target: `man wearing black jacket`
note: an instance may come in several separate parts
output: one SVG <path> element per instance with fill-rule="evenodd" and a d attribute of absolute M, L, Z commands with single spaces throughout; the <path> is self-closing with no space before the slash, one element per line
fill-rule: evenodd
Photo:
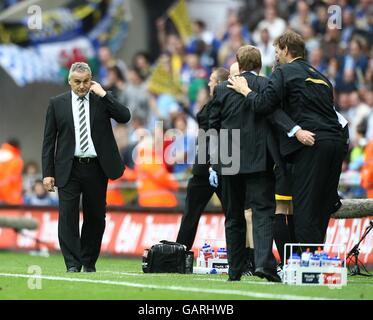
<path fill-rule="evenodd" d="M 187 192 L 184 211 L 176 242 L 183 244 L 187 247 L 187 251 L 191 249 L 196 235 L 199 220 L 204 209 L 215 192 L 221 201 L 221 187 L 216 188 L 210 185 L 209 180 L 209 174 L 208 143 L 206 133 L 209 128 L 209 115 L 211 107 L 211 99 L 197 114 L 197 119 L 199 127 L 199 132 L 198 141 L 199 143 L 194 165 L 193 164 L 192 172 L 193 176 L 188 180 Z M 228 79 L 229 71 L 223 68 L 218 68 L 212 72 L 208 86 L 210 89 L 210 96 L 212 97 L 214 89 L 219 83 Z"/>
<path fill-rule="evenodd" d="M 307 134 L 302 134 L 298 139 L 293 138 L 281 139 L 280 149 L 282 154 L 293 163 L 293 175 L 294 179 L 292 189 L 294 212 L 294 223 L 296 240 L 303 243 L 324 243 L 328 223 L 331 214 L 337 210 L 341 205 L 337 190 L 342 162 L 345 154 L 346 138 L 345 131 L 337 113 L 335 112 L 333 100 L 333 87 L 329 80 L 304 60 L 305 45 L 301 36 L 292 31 L 287 31 L 275 41 L 276 53 L 282 65 L 276 69 L 267 87 L 261 92 L 253 92 L 250 85 L 241 76 L 230 80 L 230 87 L 244 95 L 247 101 L 247 107 L 259 114 L 268 114 L 274 111 L 282 104 L 285 111 L 298 126 L 292 134 L 300 129 L 307 129 Z M 308 132 L 311 132 L 315 140 L 314 144 L 308 142 L 311 136 Z"/>
<path fill-rule="evenodd" d="M 211 129 L 215 129 L 219 137 L 218 150 L 211 150 L 212 161 L 218 159 L 218 164 L 213 166 L 214 170 L 218 170 L 221 175 L 222 195 L 222 205 L 226 216 L 225 229 L 228 253 L 229 281 L 239 281 L 244 270 L 246 234 L 246 226 L 244 214 L 246 187 L 250 196 L 250 202 L 253 213 L 253 223 L 256 267 L 255 274 L 270 281 L 280 282 L 280 278 L 276 274 L 276 262 L 272 252 L 273 236 L 273 221 L 275 208 L 273 167 L 275 162 L 281 163 L 275 141 L 265 116 L 257 115 L 245 106 L 247 102 L 243 97 L 227 87 L 228 82 L 223 82 L 216 87 L 212 104 L 209 122 Z M 259 77 L 249 71 L 258 72 L 261 68 L 261 58 L 259 50 L 252 46 L 244 46 L 239 49 L 236 55 L 238 64 L 243 77 L 258 91 L 262 91 L 268 81 L 264 78 Z M 226 161 L 228 157 L 223 153 L 228 151 L 231 156 L 230 162 Z"/>
<path fill-rule="evenodd" d="M 68 272 L 80 272 L 83 265 L 85 272 L 95 272 L 95 265 L 100 252 L 101 242 L 105 227 L 106 195 L 108 178 L 113 179 L 119 178 L 123 174 L 124 168 L 112 130 L 110 117 L 121 123 L 127 123 L 130 119 L 130 113 L 128 108 L 119 103 L 112 95 L 104 90 L 101 85 L 91 80 L 91 71 L 87 63 L 77 62 L 70 67 L 69 82 L 72 90 L 55 97 L 51 98 L 46 116 L 42 154 L 43 184 L 48 191 L 54 191 L 54 187 L 58 186 L 59 202 L 59 212 L 58 233 L 60 246 Z M 82 194 L 83 220 L 81 236 L 79 234 L 79 203 Z"/>

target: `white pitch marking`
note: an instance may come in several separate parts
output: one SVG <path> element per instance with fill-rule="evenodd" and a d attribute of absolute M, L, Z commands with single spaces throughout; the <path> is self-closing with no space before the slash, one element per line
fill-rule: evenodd
<path fill-rule="evenodd" d="M 131 276 L 144 276 L 148 275 L 157 276 L 169 276 L 169 274 L 158 273 L 154 273 L 148 274 L 150 273 L 132 272 L 127 272 L 113 271 L 103 270 L 105 271 L 101 271 L 95 272 L 98 274 L 103 273 L 107 273 L 120 275 Z"/>
<path fill-rule="evenodd" d="M 280 283 L 271 282 L 253 281 L 247 281 L 244 279 L 242 277 L 240 283 L 243 284 L 251 284 L 268 285 L 279 285 L 283 283 Z M 214 281 L 223 282 L 227 282 L 227 279 L 220 279 L 202 278 L 197 278 L 192 280 L 201 281 Z"/>
<path fill-rule="evenodd" d="M 57 281 L 76 282 L 113 285 L 126 286 L 131 287 L 153 289 L 164 290 L 202 293 L 221 294 L 244 296 L 258 298 L 271 299 L 294 300 L 332 300 L 334 299 L 323 297 L 316 297 L 302 296 L 282 294 L 275 294 L 256 292 L 250 291 L 234 290 L 230 289 L 226 290 L 222 289 L 211 289 L 191 287 L 170 286 L 150 285 L 141 284 L 139 283 L 123 282 L 107 280 L 99 280 L 79 278 L 58 277 L 54 276 L 46 276 L 38 275 L 22 274 L 0 273 L 0 276 L 4 277 L 27 278 L 31 277 L 35 279 L 38 278 L 46 280 Z"/>

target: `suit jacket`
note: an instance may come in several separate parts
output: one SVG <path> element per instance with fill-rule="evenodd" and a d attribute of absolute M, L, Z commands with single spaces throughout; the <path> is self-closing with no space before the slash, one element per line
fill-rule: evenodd
<path fill-rule="evenodd" d="M 333 87 L 329 80 L 305 61 L 304 59 L 297 59 L 290 63 L 284 64 L 276 68 L 268 85 L 262 92 L 252 92 L 246 98 L 250 107 L 256 112 L 260 114 L 269 114 L 282 107 L 288 116 L 303 129 L 316 133 L 316 140 L 329 139 L 337 139 L 345 142 L 345 134 L 339 122 L 334 109 L 333 96 Z M 297 150 L 304 147 L 296 138 L 287 138 L 282 135 L 280 141 L 280 147 L 282 155 L 286 156 L 291 154 Z"/>
<path fill-rule="evenodd" d="M 71 90 L 50 99 L 50 102 L 47 110 L 42 151 L 42 165 L 43 177 L 54 177 L 56 186 L 63 187 L 67 182 L 69 178 L 73 162 L 75 149 L 75 137 L 71 97 Z M 90 92 L 89 99 L 91 136 L 97 155 L 98 160 L 104 172 L 108 178 L 113 179 L 119 178 L 124 173 L 124 165 L 119 153 L 112 129 L 110 118 L 114 119 L 120 123 L 127 123 L 130 119 L 130 114 L 129 109 L 121 104 L 109 93 L 102 98 Z"/>
<path fill-rule="evenodd" d="M 247 107 L 247 101 L 242 95 L 227 87 L 228 82 L 226 81 L 219 84 L 215 89 L 209 120 L 209 127 L 218 131 L 225 128 L 228 133 L 227 146 L 230 154 L 234 153 L 234 148 L 238 146 L 238 141 L 234 138 L 233 129 L 239 129 L 239 148 L 240 152 L 238 173 L 252 173 L 265 171 L 273 164 L 272 159 L 277 163 L 282 163 L 272 130 L 269 126 L 266 116 L 255 114 L 252 109 Z M 265 78 L 256 76 L 249 72 L 243 74 L 252 89 L 258 91 L 263 90 L 266 85 L 268 80 Z M 219 157 L 219 165 L 215 165 L 214 169 L 220 171 L 224 168 L 230 167 Z M 225 139 L 220 139 L 219 146 L 223 145 Z M 269 153 L 273 158 L 268 157 Z"/>
<path fill-rule="evenodd" d="M 192 170 L 193 175 L 209 175 L 209 160 L 208 145 L 209 141 L 207 136 L 205 142 L 206 142 L 205 146 L 199 144 L 197 151 L 194 164 Z M 211 99 L 207 104 L 203 106 L 201 110 L 196 115 L 199 128 L 206 132 L 209 128 L 209 115 L 211 107 Z M 205 152 L 206 158 L 206 163 L 199 163 L 198 157 L 201 152 Z M 204 138 L 199 131 L 198 142 Z"/>

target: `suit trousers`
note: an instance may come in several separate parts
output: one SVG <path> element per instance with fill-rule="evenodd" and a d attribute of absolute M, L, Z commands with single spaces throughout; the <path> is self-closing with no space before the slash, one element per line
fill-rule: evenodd
<path fill-rule="evenodd" d="M 59 210 L 58 233 L 60 246 L 67 268 L 74 266 L 80 269 L 82 265 L 89 267 L 94 267 L 100 253 L 101 243 L 105 227 L 106 201 L 106 193 L 108 180 L 97 159 L 86 164 L 82 163 L 74 159 L 70 176 L 66 185 L 58 190 L 59 194 Z M 81 194 L 82 196 L 83 222 L 80 235 L 79 231 L 79 207 Z"/>
<path fill-rule="evenodd" d="M 217 188 L 211 186 L 209 182 L 209 175 L 193 175 L 188 182 L 187 189 L 184 212 L 176 241 L 186 246 L 188 251 L 192 248 L 195 238 L 199 222 L 201 215 L 212 196 L 215 192 L 221 201 L 221 184 L 219 183 Z"/>
<path fill-rule="evenodd" d="M 345 154 L 345 144 L 337 140 L 322 140 L 316 142 L 314 146 L 310 147 L 304 147 L 295 154 L 293 158 L 293 185 L 292 189 L 294 213 L 294 222 L 296 241 L 303 243 L 324 243 L 328 224 L 331 215 L 340 205 L 340 200 L 337 191 L 341 170 L 342 164 Z"/>
<path fill-rule="evenodd" d="M 270 269 L 275 269 L 276 262 L 272 252 L 273 240 L 273 221 L 275 213 L 275 201 L 274 192 L 275 184 L 273 172 L 269 170 L 266 172 L 222 176 L 222 204 L 226 216 L 225 227 L 229 268 L 229 275 L 234 278 L 241 275 L 245 268 L 246 246 L 246 223 L 244 214 L 246 189 L 248 187 L 249 200 L 253 215 L 253 226 L 255 254 L 255 266 Z"/>

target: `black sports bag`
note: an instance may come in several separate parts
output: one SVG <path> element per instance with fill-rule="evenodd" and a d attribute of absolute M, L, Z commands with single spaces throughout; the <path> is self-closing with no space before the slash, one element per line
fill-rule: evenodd
<path fill-rule="evenodd" d="M 159 244 L 155 244 L 149 249 L 145 249 L 143 256 L 142 268 L 144 273 L 180 273 L 184 274 L 188 273 L 193 273 L 193 269 L 194 253 L 191 251 L 187 251 L 184 245 L 174 242 L 163 240 Z"/>

